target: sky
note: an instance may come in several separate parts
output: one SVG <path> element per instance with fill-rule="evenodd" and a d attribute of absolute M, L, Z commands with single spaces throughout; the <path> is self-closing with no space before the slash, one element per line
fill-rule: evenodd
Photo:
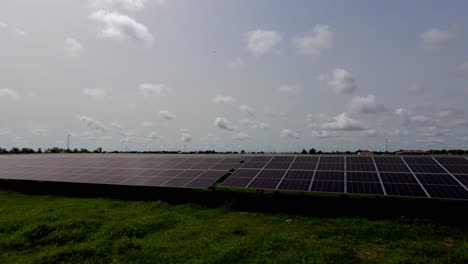
<path fill-rule="evenodd" d="M 385 150 L 387 140 L 389 150 L 408 149 L 468 149 L 468 1 L 409 1 L 315 1 L 247 0 L 227 1 L 205 0 L 190 1 L 174 0 L 2 0 L 0 4 L 0 147 L 66 147 L 69 133 L 71 148 L 101 148 L 108 150 L 193 150 L 214 149 L 220 151 L 296 151 L 312 148 L 328 151 L 365 149 Z"/>

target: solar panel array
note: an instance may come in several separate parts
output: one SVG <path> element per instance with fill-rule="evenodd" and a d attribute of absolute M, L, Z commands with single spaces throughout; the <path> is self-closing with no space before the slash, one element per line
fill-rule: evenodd
<path fill-rule="evenodd" d="M 265 156 L 253 158 L 240 167 L 227 179 L 222 183 L 220 187 L 235 188 L 244 188 L 311 192 L 342 193 L 432 198 L 443 199 L 459 199 L 468 200 L 468 159 L 464 157 L 445 157 L 381 156 L 370 157 L 350 156 L 305 156 L 269 157 Z"/>
<path fill-rule="evenodd" d="M 240 165 L 244 157 L 177 157 L 161 156 L 151 157 L 123 155 L 125 156 L 113 155 L 108 156 L 98 155 L 35 155 L 31 156 L 14 156 L 0 157 L 0 178 L 8 179 L 42 181 L 121 185 L 151 186 L 189 188 L 207 188 L 211 186 L 230 170 Z"/>
<path fill-rule="evenodd" d="M 249 156 L 209 155 L 205 156 L 193 155 L 128 155 L 120 154 L 88 155 L 22 155 L 0 156 L 0 178 L 7 179 L 98 184 L 149 186 L 187 188 L 208 188 L 229 173 L 233 173 L 220 184 L 221 187 L 310 192 L 339 193 L 417 197 L 443 199 L 457 199 L 468 200 L 468 157 L 436 156 L 377 156 L 371 157 L 345 156 Z"/>

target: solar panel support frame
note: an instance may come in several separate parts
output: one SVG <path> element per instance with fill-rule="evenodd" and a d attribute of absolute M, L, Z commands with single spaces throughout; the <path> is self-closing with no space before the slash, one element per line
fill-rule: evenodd
<path fill-rule="evenodd" d="M 311 182 L 308 189 L 308 192 L 311 192 L 311 189 L 314 182 L 318 167 L 320 162 L 321 156 L 319 156 L 317 160 L 317 161 L 313 175 Z"/>
<path fill-rule="evenodd" d="M 442 168 L 459 184 L 467 191 L 468 191 L 468 187 L 467 187 L 463 184 L 449 171 L 434 157 L 431 158 Z"/>
<path fill-rule="evenodd" d="M 279 187 L 283 181 L 287 174 L 297 158 L 297 156 L 295 156 L 293 160 L 289 166 L 286 170 L 282 177 L 280 181 L 275 188 L 275 190 L 278 190 Z"/>
<path fill-rule="evenodd" d="M 401 159 L 405 164 L 413 176 L 419 184 L 420 186 L 423 190 L 427 196 L 428 198 L 432 198 L 430 194 L 427 191 L 423 185 L 420 181 L 418 177 L 415 174 L 411 168 L 403 157 L 403 156 L 400 157 Z"/>
<path fill-rule="evenodd" d="M 376 172 L 380 182 L 384 195 L 386 196 L 387 194 L 385 187 L 383 183 L 383 181 L 381 177 L 380 172 L 376 164 L 374 157 L 372 156 L 371 158 L 373 162 L 374 166 L 376 170 Z"/>
<path fill-rule="evenodd" d="M 344 192 L 346 195 L 347 191 L 347 163 L 346 165 L 347 158 L 348 157 L 344 156 Z"/>

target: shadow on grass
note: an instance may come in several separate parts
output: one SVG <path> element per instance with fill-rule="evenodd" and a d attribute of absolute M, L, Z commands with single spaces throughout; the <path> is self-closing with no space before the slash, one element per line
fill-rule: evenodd
<path fill-rule="evenodd" d="M 234 210 L 241 211 L 294 214 L 319 217 L 358 217 L 376 219 L 415 218 L 426 219 L 448 224 L 466 225 L 468 218 L 468 202 L 464 201 L 406 198 L 398 197 L 366 196 L 331 194 L 262 191 L 248 190 L 231 190 L 223 189 L 197 190 L 189 189 L 106 185 L 52 182 L 38 182 L 14 180 L 0 180 L 0 189 L 32 194 L 45 195 L 56 195 L 76 197 L 95 197 L 125 200 L 160 200 L 172 204 L 193 203 L 213 208 L 224 207 Z"/>

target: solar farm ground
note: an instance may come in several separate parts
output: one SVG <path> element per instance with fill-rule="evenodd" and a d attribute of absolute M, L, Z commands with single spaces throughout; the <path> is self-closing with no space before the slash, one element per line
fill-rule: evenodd
<path fill-rule="evenodd" d="M 468 259 L 468 229 L 465 223 L 451 224 L 428 219 L 418 219 L 399 216 L 380 218 L 361 216 L 339 216 L 309 215 L 286 213 L 262 212 L 254 209 L 244 210 L 227 202 L 214 206 L 210 203 L 165 201 L 156 199 L 135 201 L 118 199 L 74 197 L 57 195 L 36 195 L 0 190 L 0 263 L 204 263 L 465 263 Z M 256 199 L 244 202 L 255 204 Z M 438 210 L 439 206 L 434 206 L 432 210 Z"/>

